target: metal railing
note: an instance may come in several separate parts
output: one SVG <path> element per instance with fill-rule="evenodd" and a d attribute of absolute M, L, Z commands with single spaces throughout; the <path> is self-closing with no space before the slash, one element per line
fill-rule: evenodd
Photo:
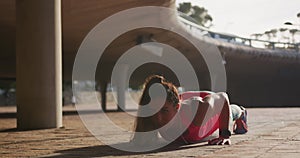
<path fill-rule="evenodd" d="M 211 37 L 215 39 L 239 45 L 243 45 L 251 47 L 268 49 L 279 50 L 289 50 L 297 52 L 299 52 L 300 48 L 300 43 L 294 43 L 278 42 L 270 41 L 255 39 L 241 37 L 234 35 L 222 33 L 215 32 L 210 30 L 195 23 L 194 21 L 195 20 L 190 17 L 182 13 L 178 12 L 179 16 L 179 21 L 180 21 L 194 34 L 200 36 L 206 36 Z"/>

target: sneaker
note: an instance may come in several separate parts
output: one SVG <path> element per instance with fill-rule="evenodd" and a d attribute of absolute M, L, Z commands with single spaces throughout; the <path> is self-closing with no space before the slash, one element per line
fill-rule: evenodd
<path fill-rule="evenodd" d="M 233 132 L 236 134 L 244 134 L 248 132 L 247 119 L 247 110 L 243 107 L 241 105 L 240 109 L 241 108 L 243 112 L 242 111 L 242 115 L 235 121 L 234 127 L 233 130 L 234 128 Z"/>

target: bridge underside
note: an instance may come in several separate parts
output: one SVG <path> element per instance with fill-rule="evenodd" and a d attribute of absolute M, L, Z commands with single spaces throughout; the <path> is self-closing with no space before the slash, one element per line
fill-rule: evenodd
<path fill-rule="evenodd" d="M 232 102 L 248 106 L 299 106 L 298 97 L 300 93 L 300 86 L 299 82 L 300 77 L 299 54 L 295 54 L 283 51 L 279 52 L 234 45 L 207 39 L 201 39 L 191 36 L 200 42 L 206 42 L 217 46 L 224 57 L 227 77 L 227 91 Z M 83 3 L 81 0 L 62 0 L 63 62 L 63 81 L 71 80 L 74 60 L 79 47 L 84 38 L 90 30 L 102 20 L 120 11 L 134 7 L 143 6 L 163 6 L 175 9 L 175 0 L 148 0 L 144 1 L 136 0 L 113 0 L 109 1 L 105 0 L 90 0 Z M 96 79 L 102 86 L 110 82 L 111 72 L 118 58 L 127 50 L 137 45 L 138 38 L 142 36 L 151 36 L 155 41 L 169 45 L 183 53 L 193 66 L 198 76 L 201 89 L 211 90 L 211 80 L 207 66 L 201 54 L 188 40 L 169 30 L 165 30 L 153 28 L 144 28 L 130 31 L 120 36 L 112 42 L 105 51 L 103 56 L 99 62 L 96 75 Z M 13 79 L 16 78 L 16 53 L 15 39 L 16 33 L 15 4 L 15 0 L 2 0 L 0 12 L 0 46 L 1 50 L 0 59 L 0 77 Z M 145 78 L 151 74 L 162 74 L 178 85 L 176 77 L 173 72 L 167 68 L 157 64 L 147 64 L 140 68 L 133 74 L 131 84 L 135 86 L 142 84 Z M 178 21 L 173 21 L 174 25 L 178 25 Z"/>

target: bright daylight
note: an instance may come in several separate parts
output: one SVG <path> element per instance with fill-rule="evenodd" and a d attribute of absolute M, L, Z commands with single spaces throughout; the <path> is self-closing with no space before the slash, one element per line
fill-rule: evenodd
<path fill-rule="evenodd" d="M 162 158 L 225 158 L 296 158 L 300 156 L 300 0 L 84 0 L 0 0 L 0 157 L 30 157 L 63 158 L 73 157 Z"/>

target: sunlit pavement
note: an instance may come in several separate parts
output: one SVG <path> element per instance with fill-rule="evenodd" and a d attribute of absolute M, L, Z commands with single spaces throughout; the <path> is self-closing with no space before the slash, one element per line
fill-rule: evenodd
<path fill-rule="evenodd" d="M 254 108 L 248 109 L 249 132 L 244 135 L 234 135 L 231 137 L 232 145 L 228 146 L 208 146 L 206 142 L 190 145 L 178 147 L 170 147 L 156 151 L 144 153 L 133 153 L 116 150 L 102 143 L 89 133 L 78 116 L 74 107 L 70 106 L 64 106 L 64 128 L 58 129 L 37 130 L 27 131 L 16 131 L 15 107 L 0 107 L 0 157 L 268 157 L 272 158 L 277 157 L 300 157 L 300 108 Z M 133 125 L 133 118 L 126 113 L 118 112 L 107 113 L 111 120 L 121 127 L 127 129 L 131 129 Z M 114 138 L 117 139 L 122 137 L 122 135 L 115 135 Z"/>

